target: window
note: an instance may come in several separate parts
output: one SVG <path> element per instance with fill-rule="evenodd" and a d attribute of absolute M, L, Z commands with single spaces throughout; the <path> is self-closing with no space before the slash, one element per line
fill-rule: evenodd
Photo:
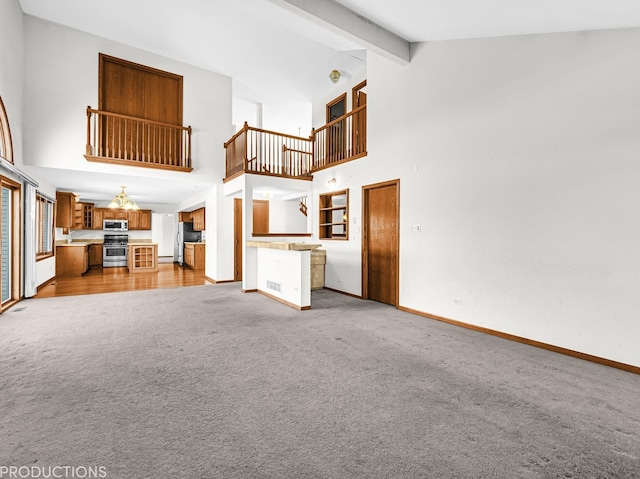
<path fill-rule="evenodd" d="M 12 144 L 9 125 L 8 119 L 4 105 L 1 96 L 0 98 L 0 157 L 12 163 L 13 163 L 13 159 Z"/>
<path fill-rule="evenodd" d="M 319 239 L 337 239 L 348 240 L 348 189 L 325 194 L 320 195 L 319 200 Z"/>
<path fill-rule="evenodd" d="M 54 203 L 50 200 L 36 193 L 36 234 L 37 242 L 36 249 L 37 261 L 54 255 L 54 231 L 53 227 L 54 223 Z"/>

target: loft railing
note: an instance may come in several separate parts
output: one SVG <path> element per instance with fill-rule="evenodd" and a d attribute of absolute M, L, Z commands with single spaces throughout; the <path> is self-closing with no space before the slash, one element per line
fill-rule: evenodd
<path fill-rule="evenodd" d="M 367 152 L 366 145 L 366 105 L 354 109 L 348 113 L 313 131 L 314 144 L 312 172 L 333 166 L 337 163 L 344 162 L 366 156 Z"/>
<path fill-rule="evenodd" d="M 251 127 L 246 123 L 225 145 L 226 155 L 226 181 L 242 173 L 252 173 L 286 177 L 310 179 L 313 172 L 367 155 L 366 142 L 366 104 L 329 123 L 313 131 L 309 138 L 303 138 Z"/>
<path fill-rule="evenodd" d="M 245 122 L 243 128 L 239 131 L 225 144 L 226 156 L 226 180 L 245 172 L 284 177 L 310 179 L 311 173 L 313 143 L 311 138 L 304 138 L 251 127 Z"/>
<path fill-rule="evenodd" d="M 87 130 L 86 159 L 92 161 L 184 171 L 192 171 L 191 148 L 191 127 L 186 127 L 97 110 L 87 107 Z"/>

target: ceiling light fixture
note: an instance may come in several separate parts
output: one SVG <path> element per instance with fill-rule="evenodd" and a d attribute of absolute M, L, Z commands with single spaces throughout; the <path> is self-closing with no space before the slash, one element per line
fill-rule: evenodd
<path fill-rule="evenodd" d="M 107 208 L 117 209 L 134 210 L 138 210 L 139 206 L 133 201 L 129 199 L 125 192 L 126 186 L 121 186 L 121 190 L 120 194 L 116 195 Z"/>
<path fill-rule="evenodd" d="M 330 72 L 329 77 L 333 83 L 337 83 L 339 80 L 341 75 L 339 71 L 335 69 Z"/>

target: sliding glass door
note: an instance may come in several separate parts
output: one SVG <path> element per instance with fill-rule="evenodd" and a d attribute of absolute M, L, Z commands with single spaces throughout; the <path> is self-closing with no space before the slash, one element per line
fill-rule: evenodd
<path fill-rule="evenodd" d="M 1 282 L 2 288 L 1 297 L 3 305 L 11 299 L 11 234 L 11 192 L 8 187 L 2 186 L 1 203 L 2 201 L 2 216 L 0 236 L 1 236 Z"/>
<path fill-rule="evenodd" d="M 5 309 L 20 299 L 20 230 L 19 226 L 20 214 L 20 191 L 21 185 L 4 177 L 0 177 L 1 192 L 0 197 L 0 273 L 1 295 L 1 310 Z"/>

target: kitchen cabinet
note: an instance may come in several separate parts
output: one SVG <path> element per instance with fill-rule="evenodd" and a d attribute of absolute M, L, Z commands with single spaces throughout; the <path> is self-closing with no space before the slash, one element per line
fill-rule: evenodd
<path fill-rule="evenodd" d="M 90 203 L 76 202 L 74 208 L 74 222 L 73 229 L 92 229 L 94 220 L 94 204 Z"/>
<path fill-rule="evenodd" d="M 80 276 L 86 272 L 89 268 L 89 245 L 86 243 L 73 243 L 69 244 L 56 246 L 56 276 L 61 277 Z"/>
<path fill-rule="evenodd" d="M 103 228 L 104 210 L 104 208 L 99 208 L 95 207 L 93 213 L 93 229 L 96 230 L 102 230 Z"/>
<path fill-rule="evenodd" d="M 89 244 L 89 266 L 102 266 L 103 260 L 103 244 Z"/>
<path fill-rule="evenodd" d="M 137 211 L 130 211 L 129 210 L 127 220 L 128 218 L 128 229 L 131 230 L 139 230 L 140 216 L 139 211 L 135 210 Z"/>
<path fill-rule="evenodd" d="M 56 213 L 55 226 L 62 228 L 73 228 L 75 223 L 75 194 L 70 192 L 56 192 Z"/>
<path fill-rule="evenodd" d="M 139 210 L 140 216 L 140 230 L 151 230 L 152 216 L 152 211 L 150 210 Z"/>
<path fill-rule="evenodd" d="M 178 215 L 178 221 L 181 222 L 192 222 L 191 213 L 192 212 L 179 212 Z"/>
<path fill-rule="evenodd" d="M 184 263 L 190 268 L 194 270 L 205 270 L 205 243 L 200 243 L 186 242 L 184 245 Z"/>
<path fill-rule="evenodd" d="M 151 230 L 151 210 L 137 210 L 133 211 L 128 211 L 129 230 Z"/>
<path fill-rule="evenodd" d="M 94 208 L 93 215 L 93 219 L 94 229 L 103 229 L 103 219 L 124 219 L 128 220 L 128 224 L 129 230 L 151 230 L 151 226 L 152 210 L 118 210 L 107 208 Z"/>
<path fill-rule="evenodd" d="M 191 220 L 193 223 L 193 231 L 203 231 L 206 229 L 205 220 L 205 207 L 194 210 L 190 214 Z"/>
<path fill-rule="evenodd" d="M 129 272 L 131 273 L 158 272 L 157 244 L 156 243 L 129 243 L 128 248 L 128 264 Z"/>

